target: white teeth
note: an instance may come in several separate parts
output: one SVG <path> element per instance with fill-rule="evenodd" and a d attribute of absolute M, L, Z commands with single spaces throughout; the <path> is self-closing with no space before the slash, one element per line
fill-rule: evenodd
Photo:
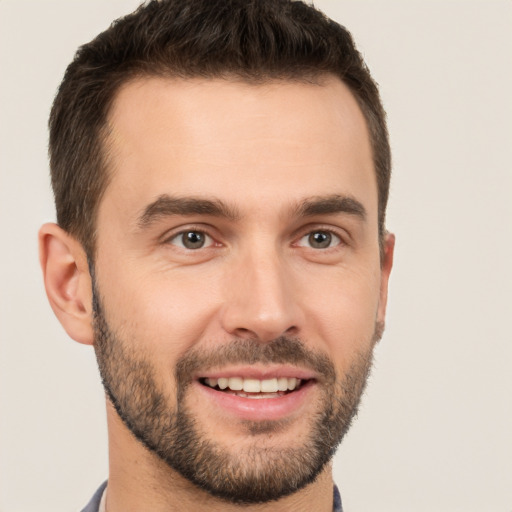
<path fill-rule="evenodd" d="M 277 377 L 272 379 L 266 379 L 261 381 L 261 392 L 272 393 L 274 393 L 278 391 L 278 381 Z"/>
<path fill-rule="evenodd" d="M 276 393 L 250 393 L 238 392 L 237 391 L 236 396 L 254 399 L 277 398 L 280 396 Z"/>
<path fill-rule="evenodd" d="M 223 390 L 227 388 L 229 384 L 229 379 L 227 378 L 219 378 L 218 381 L 218 385 L 221 390 Z"/>
<path fill-rule="evenodd" d="M 235 391 L 239 391 L 243 389 L 243 385 L 244 379 L 243 379 L 239 377 L 232 377 L 228 379 L 228 386 L 231 390 Z"/>
<path fill-rule="evenodd" d="M 245 393 L 275 393 L 295 390 L 302 383 L 301 379 L 284 377 L 259 380 L 259 379 L 236 377 L 227 378 L 223 377 L 221 378 L 205 378 L 204 383 L 213 388 L 218 387 L 222 390 L 228 389 L 234 391 L 242 391 Z"/>
<path fill-rule="evenodd" d="M 281 391 L 287 391 L 288 389 L 288 379 L 285 377 L 281 378 L 278 378 L 277 380 L 278 390 Z"/>
<path fill-rule="evenodd" d="M 261 381 L 256 379 L 244 379 L 243 387 L 243 391 L 245 392 L 258 393 L 261 391 Z"/>

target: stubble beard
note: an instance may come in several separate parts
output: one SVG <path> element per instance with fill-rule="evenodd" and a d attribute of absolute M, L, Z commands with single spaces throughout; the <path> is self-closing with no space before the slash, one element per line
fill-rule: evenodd
<path fill-rule="evenodd" d="M 291 494 L 313 482 L 330 460 L 354 418 L 371 369 L 373 346 L 365 353 L 357 354 L 348 372 L 340 379 L 336 374 L 334 365 L 326 355 L 311 351 L 300 339 L 282 337 L 265 344 L 254 340 L 238 339 L 208 352 L 193 350 L 186 353 L 176 364 L 175 375 L 177 390 L 175 400 L 159 383 L 154 367 L 147 356 L 139 354 L 109 328 L 97 293 L 94 289 L 93 307 L 94 315 L 95 349 L 101 376 L 106 393 L 122 421 L 140 442 L 169 466 L 198 487 L 211 495 L 231 503 L 244 504 L 266 503 Z M 322 376 L 321 396 L 315 413 L 309 420 L 309 432 L 299 445 L 283 448 L 266 446 L 264 441 L 268 435 L 287 428 L 286 421 L 243 422 L 247 436 L 252 439 L 245 449 L 233 453 L 203 432 L 191 411 L 187 407 L 187 393 L 193 371 L 205 370 L 215 365 L 240 364 L 295 364 L 313 370 Z M 373 342 L 380 338 L 382 326 L 376 325 Z"/>

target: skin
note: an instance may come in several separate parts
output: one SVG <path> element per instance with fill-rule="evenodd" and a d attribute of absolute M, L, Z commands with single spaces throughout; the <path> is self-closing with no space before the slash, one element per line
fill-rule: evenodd
<path fill-rule="evenodd" d="M 109 325 L 126 340 L 137 340 L 136 350 L 150 358 L 162 387 L 173 397 L 176 391 L 173 373 L 175 362 L 191 349 L 213 349 L 237 337 L 265 344 L 282 335 L 299 337 L 312 350 L 330 357 L 339 375 L 345 375 L 358 354 L 372 353 L 376 322 L 384 324 L 389 276 L 392 267 L 394 236 L 386 235 L 382 259 L 379 250 L 376 183 L 367 128 L 362 114 L 349 89 L 336 78 L 326 77 L 319 85 L 280 81 L 257 85 L 225 80 L 143 78 L 125 85 L 118 94 L 110 114 L 109 162 L 112 178 L 101 201 L 97 220 L 96 279 Z M 107 504 L 109 512 L 143 510 L 174 510 L 172 503 L 179 503 L 179 510 L 240 510 L 201 491 L 173 471 L 135 439 L 107 400 L 110 464 Z M 40 253 L 47 292 L 53 309 L 70 336 L 81 343 L 93 344 L 91 282 L 86 257 L 80 244 L 54 224 L 46 224 L 40 231 Z M 226 450 L 236 453 L 255 442 L 242 423 L 191 386 L 186 402 L 202 429 Z M 242 508 L 257 511 L 332 511 L 332 477 L 329 465 L 311 485 L 279 501 Z M 287 416 L 286 426 L 258 441 L 270 449 L 294 447 L 306 437 L 320 394 L 321 376 L 308 392 L 308 399 Z M 237 216 L 162 214 L 143 222 L 148 206 L 163 195 L 221 201 Z M 332 196 L 351 198 L 364 208 L 365 216 L 342 211 L 302 216 L 296 205 Z M 206 247 L 191 251 L 181 246 L 178 234 L 185 229 L 203 230 L 208 236 Z M 307 235 L 319 231 L 334 232 L 332 245 L 326 249 L 313 248 Z"/>

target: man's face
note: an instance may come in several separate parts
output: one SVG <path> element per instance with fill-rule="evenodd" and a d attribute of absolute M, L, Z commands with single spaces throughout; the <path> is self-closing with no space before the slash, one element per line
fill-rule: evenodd
<path fill-rule="evenodd" d="M 332 77 L 320 85 L 280 82 L 258 85 L 222 80 L 173 80 L 156 78 L 133 81 L 120 91 L 110 116 L 109 165 L 112 177 L 99 208 L 95 267 L 96 349 L 104 384 L 121 418 L 137 438 L 181 474 L 209 492 L 235 502 L 267 501 L 291 493 L 314 479 L 329 460 L 355 412 L 370 367 L 372 350 L 383 324 L 389 266 L 381 268 L 377 222 L 377 188 L 366 124 L 354 98 L 343 84 Z"/>

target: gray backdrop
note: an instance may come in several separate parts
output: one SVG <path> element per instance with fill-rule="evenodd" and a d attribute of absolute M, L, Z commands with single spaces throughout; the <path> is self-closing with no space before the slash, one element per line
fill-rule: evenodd
<path fill-rule="evenodd" d="M 395 267 L 391 280 L 387 331 L 376 353 L 376 366 L 358 419 L 334 461 L 334 473 L 348 512 L 471 512 L 512 511 L 512 341 L 509 333 L 512 313 L 512 172 L 512 99 L 512 3 L 508 1 L 413 1 L 318 0 L 316 4 L 351 30 L 379 84 L 388 113 L 394 157 L 394 171 L 388 225 L 397 235 Z M 68 339 L 47 305 L 37 259 L 36 233 L 41 222 L 54 219 L 46 153 L 46 121 L 55 90 L 78 45 L 90 39 L 116 17 L 133 10 L 138 0 L 0 0 L 0 246 L 0 512 L 66 512 L 80 509 L 107 474 L 107 447 L 103 397 L 92 350 Z"/>

